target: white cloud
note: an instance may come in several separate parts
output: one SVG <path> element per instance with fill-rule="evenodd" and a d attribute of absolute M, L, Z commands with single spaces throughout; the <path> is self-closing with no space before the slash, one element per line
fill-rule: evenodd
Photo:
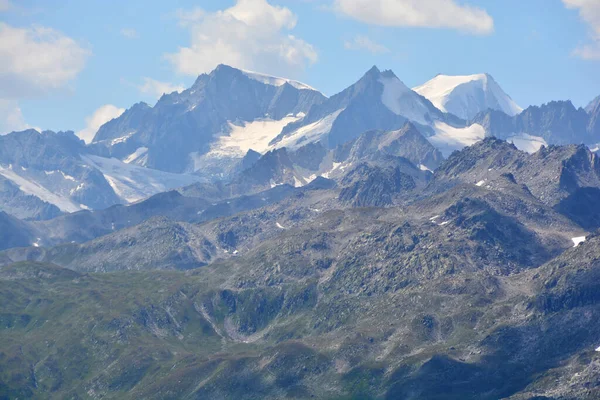
<path fill-rule="evenodd" d="M 128 39 L 135 39 L 139 38 L 139 34 L 138 33 L 135 29 L 131 28 L 124 28 L 120 30 L 121 37 L 122 36 Z"/>
<path fill-rule="evenodd" d="M 578 56 L 584 59 L 591 60 L 600 60 L 600 0 L 563 0 L 563 2 L 567 8 L 573 9 L 577 9 L 581 18 L 588 24 L 591 30 L 590 33 L 590 37 L 591 43 L 579 47 L 574 50 L 574 55 Z"/>
<path fill-rule="evenodd" d="M 318 58 L 317 53 L 312 45 L 288 33 L 296 26 L 297 18 L 288 8 L 270 5 L 266 0 L 238 0 L 233 7 L 215 12 L 209 13 L 196 8 L 191 13 L 179 12 L 181 25 L 187 26 L 191 34 L 191 43 L 189 47 L 180 47 L 176 53 L 167 54 L 166 58 L 170 61 L 178 72 L 190 75 L 197 75 L 211 70 L 221 63 L 228 64 L 236 67 L 289 76 L 294 70 L 299 71 L 316 62 Z"/>
<path fill-rule="evenodd" d="M 344 41 L 344 47 L 349 50 L 365 50 L 370 52 L 374 54 L 378 54 L 389 53 L 390 51 L 387 47 L 373 41 L 369 38 L 365 36 L 361 35 L 357 35 L 350 41 Z"/>
<path fill-rule="evenodd" d="M 577 48 L 573 51 L 573 55 L 577 56 L 585 60 L 600 60 L 600 42 L 593 43 L 595 44 L 584 45 Z"/>
<path fill-rule="evenodd" d="M 595 33 L 595 35 L 600 37 L 600 1 L 596 0 L 563 0 L 563 2 L 567 8 L 578 9 L 580 15 L 582 19 L 588 23 Z"/>
<path fill-rule="evenodd" d="M 0 98 L 19 98 L 42 94 L 51 90 L 57 89 L 72 81 L 83 68 L 90 51 L 82 47 L 74 40 L 50 28 L 39 26 L 28 28 L 15 28 L 5 23 L 0 22 Z"/>
<path fill-rule="evenodd" d="M 99 128 L 104 124 L 109 121 L 120 116 L 126 110 L 123 108 L 119 108 L 111 104 L 107 104 L 100 107 L 90 116 L 86 117 L 85 121 L 87 126 L 76 134 L 78 137 L 88 143 L 92 141 Z"/>
<path fill-rule="evenodd" d="M 175 85 L 167 82 L 163 82 L 146 77 L 142 79 L 145 81 L 142 85 L 138 86 L 140 92 L 158 97 L 162 96 L 164 94 L 169 94 L 173 92 L 178 92 L 180 93 L 186 89 L 183 85 Z"/>
<path fill-rule="evenodd" d="M 0 135 L 8 134 L 13 131 L 19 131 L 32 128 L 29 124 L 26 123 L 20 107 L 16 101 L 10 100 L 0 99 Z"/>
<path fill-rule="evenodd" d="M 375 25 L 413 27 L 448 28 L 474 34 L 491 34 L 494 29 L 494 22 L 491 16 L 483 9 L 466 5 L 459 5 L 453 0 L 335 0 L 334 7 L 337 11 L 362 22 Z"/>

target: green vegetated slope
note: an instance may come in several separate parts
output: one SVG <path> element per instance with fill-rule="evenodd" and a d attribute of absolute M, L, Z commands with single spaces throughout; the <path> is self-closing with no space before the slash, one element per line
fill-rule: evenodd
<path fill-rule="evenodd" d="M 7 398 L 320 398 L 457 398 L 500 398 L 550 389 L 591 398 L 599 394 L 595 386 L 598 359 L 594 335 L 600 327 L 598 307 L 600 238 L 595 238 L 534 270 L 527 270 L 507 276 L 484 270 L 460 270 L 457 259 L 444 254 L 444 248 L 410 256 L 415 239 L 394 231 L 390 236 L 371 238 L 358 234 L 353 244 L 375 248 L 370 263 L 352 255 L 334 260 L 320 256 L 327 247 L 337 246 L 335 237 L 319 236 L 302 240 L 297 237 L 261 247 L 248 258 L 224 262 L 189 272 L 125 272 L 102 274 L 83 274 L 46 264 L 20 263 L 1 268 L 0 276 L 2 311 L 0 338 L 0 394 Z M 375 251 L 393 243 L 399 250 L 397 267 L 389 260 L 383 269 Z M 299 243 L 310 250 L 294 258 Z"/>

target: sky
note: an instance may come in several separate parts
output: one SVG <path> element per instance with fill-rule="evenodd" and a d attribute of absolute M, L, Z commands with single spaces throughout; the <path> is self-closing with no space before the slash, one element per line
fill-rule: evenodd
<path fill-rule="evenodd" d="M 372 66 L 392 70 L 409 87 L 418 86 L 438 74 L 461 75 L 488 72 L 520 106 L 539 105 L 552 100 L 571 100 L 577 107 L 586 105 L 600 93 L 600 0 L 207 0 L 121 0 L 0 0 L 0 133 L 29 128 L 74 131 L 89 140 L 101 125 L 141 100 L 153 105 L 162 93 L 182 90 L 191 85 L 199 74 L 209 72 L 220 63 L 255 71 L 300 80 L 331 96 L 355 82 Z"/>

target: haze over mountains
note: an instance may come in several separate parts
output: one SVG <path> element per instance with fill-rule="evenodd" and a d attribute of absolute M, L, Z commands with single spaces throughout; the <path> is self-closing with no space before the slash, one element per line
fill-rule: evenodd
<path fill-rule="evenodd" d="M 229 180 L 260 156 L 277 149 L 297 150 L 308 144 L 317 143 L 327 152 L 369 130 L 391 131 L 400 129 L 408 121 L 446 157 L 452 152 L 490 136 L 506 139 L 526 151 L 535 152 L 541 145 L 579 143 L 593 146 L 600 142 L 599 107 L 594 101 L 585 109 L 576 109 L 569 101 L 560 101 L 522 110 L 489 74 L 450 77 L 441 74 L 411 91 L 392 71 L 382 71 L 374 67 L 355 83 L 340 93 L 328 98 L 316 90 L 299 82 L 236 69 L 221 64 L 209 74 L 200 75 L 190 89 L 163 95 L 154 107 L 139 102 L 117 118 L 103 125 L 89 145 L 82 144 L 72 133 L 34 132 L 14 133 L 1 137 L 3 148 L 12 150 L 0 155 L 0 173 L 3 184 L 0 196 L 4 209 L 14 215 L 25 219 L 47 219 L 64 212 L 104 208 L 114 204 L 129 204 L 160 192 L 200 181 Z M 275 179 L 272 184 L 304 185 L 334 168 L 331 160 L 325 157 L 314 161 L 312 168 L 301 168 L 302 160 L 294 164 L 298 170 L 284 179 Z"/>
<path fill-rule="evenodd" d="M 346 90 L 329 97 L 299 82 L 220 65 L 186 90 L 163 95 L 153 107 L 140 102 L 101 127 L 89 145 L 70 132 L 13 132 L 0 138 L 0 398 L 370 399 L 592 399 L 600 397 L 600 295 L 600 156 L 600 107 L 597 100 L 584 109 L 562 100 L 522 110 L 490 75 L 438 76 L 411 91 L 393 72 L 372 68 Z"/>

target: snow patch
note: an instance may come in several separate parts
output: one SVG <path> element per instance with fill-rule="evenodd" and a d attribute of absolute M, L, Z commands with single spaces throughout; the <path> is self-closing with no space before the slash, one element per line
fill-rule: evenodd
<path fill-rule="evenodd" d="M 521 134 L 512 136 L 507 139 L 507 142 L 512 143 L 520 150 L 524 151 L 528 153 L 534 153 L 538 151 L 542 146 L 548 146 L 547 142 L 541 137 L 531 135 L 524 133 Z"/>
<path fill-rule="evenodd" d="M 347 165 L 340 163 L 333 162 L 332 169 L 322 174 L 322 177 L 329 179 L 332 173 L 339 169 L 339 170 L 344 171 L 347 167 Z"/>
<path fill-rule="evenodd" d="M 302 90 L 310 90 L 317 91 L 317 90 L 306 84 L 296 81 L 284 78 L 277 77 L 268 75 L 246 70 L 241 70 L 243 74 L 249 78 L 267 85 L 279 87 L 287 83 L 297 89 Z"/>
<path fill-rule="evenodd" d="M 85 185 L 85 183 L 81 183 L 75 188 L 70 190 L 70 195 L 72 195 L 81 190 L 84 189 Z"/>
<path fill-rule="evenodd" d="M 148 149 L 147 147 L 141 147 L 137 149 L 136 150 L 136 151 L 128 156 L 124 161 L 127 165 L 128 164 L 132 163 L 147 155 Z M 143 159 L 139 161 L 145 161 Z"/>
<path fill-rule="evenodd" d="M 56 174 L 56 173 L 60 173 L 65 180 L 76 182 L 77 180 L 73 177 L 64 173 L 63 171 L 54 170 L 52 171 L 44 171 L 44 172 L 46 176 L 50 176 Z M 24 171 L 27 171 L 25 168 Z"/>
<path fill-rule="evenodd" d="M 277 148 L 285 147 L 292 150 L 309 143 L 318 141 L 330 132 L 334 122 L 344 109 L 340 109 L 318 121 L 312 123 L 299 128 L 285 137 L 274 146 Z"/>
<path fill-rule="evenodd" d="M 432 173 L 433 173 L 433 170 L 432 170 L 426 166 L 422 164 L 418 164 L 420 165 L 418 166 L 421 171 L 428 171 Z"/>
<path fill-rule="evenodd" d="M 304 183 L 298 179 L 298 178 L 294 176 L 293 178 L 294 180 L 294 187 L 299 188 L 299 187 L 303 187 L 304 185 Z"/>
<path fill-rule="evenodd" d="M 309 183 L 313 181 L 317 178 L 317 175 L 316 174 L 312 174 L 308 177 L 305 177 L 304 180 Z"/>
<path fill-rule="evenodd" d="M 0 175 L 1 175 L 15 183 L 24 193 L 36 196 L 42 200 L 58 207 L 61 211 L 70 212 L 68 213 L 79 211 L 80 207 L 69 199 L 61 195 L 52 192 L 37 182 L 29 180 L 19 175 L 12 170 L 12 165 L 7 169 L 1 166 L 0 167 Z"/>
<path fill-rule="evenodd" d="M 572 238 L 572 243 L 573 241 L 574 245 L 573 247 L 576 247 L 580 244 L 585 242 L 586 238 L 587 237 L 584 236 L 580 237 L 576 237 Z"/>
<path fill-rule="evenodd" d="M 485 128 L 477 123 L 464 128 L 457 128 L 442 122 L 438 121 L 434 123 L 435 135 L 428 138 L 429 141 L 442 152 L 445 157 L 449 156 L 453 151 L 462 149 L 467 146 L 470 146 L 484 139 L 485 137 Z"/>
<path fill-rule="evenodd" d="M 160 171 L 125 163 L 115 158 L 105 158 L 97 156 L 89 155 L 82 158 L 101 172 L 116 194 L 125 202 L 130 203 L 144 199 L 156 194 L 180 187 L 186 186 L 199 181 L 199 177 L 193 175 L 183 174 L 176 174 Z"/>
<path fill-rule="evenodd" d="M 423 124 L 427 124 L 425 117 L 429 110 L 420 98 L 400 80 L 395 77 L 380 77 L 379 82 L 383 84 L 382 103 L 391 111 L 397 115 L 403 116 L 413 121 Z"/>
<path fill-rule="evenodd" d="M 136 133 L 136 131 L 131 131 L 133 132 L 130 132 L 124 136 L 117 138 L 111 140 L 110 145 L 113 146 L 117 144 L 126 142 L 126 141 Z"/>
<path fill-rule="evenodd" d="M 268 118 L 258 119 L 252 122 L 245 122 L 237 125 L 229 122 L 230 132 L 219 137 L 217 141 L 211 146 L 209 156 L 223 157 L 227 156 L 242 157 L 251 149 L 260 153 L 266 153 L 270 148 L 269 143 L 280 134 L 285 126 L 300 119 L 301 117 L 289 116 L 279 120 L 275 120 Z"/>
<path fill-rule="evenodd" d="M 67 180 L 75 182 L 78 181 L 73 177 L 64 173 L 65 172 L 60 171 L 60 172 L 65 180 Z"/>

